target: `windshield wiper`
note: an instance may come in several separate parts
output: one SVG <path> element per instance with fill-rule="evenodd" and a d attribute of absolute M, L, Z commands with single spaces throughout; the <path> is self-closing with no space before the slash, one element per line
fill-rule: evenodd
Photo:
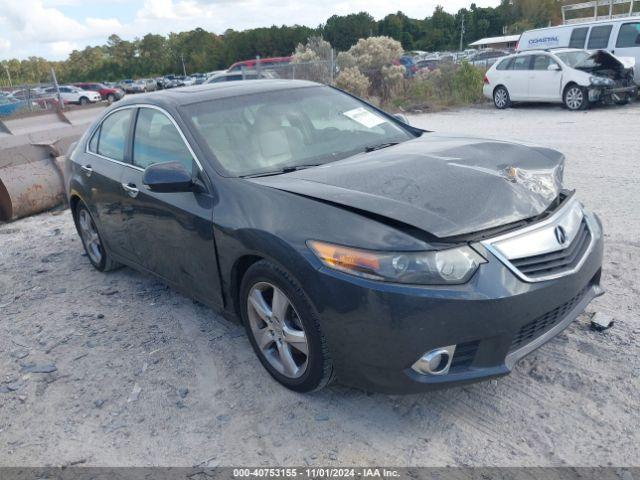
<path fill-rule="evenodd" d="M 271 176 L 289 173 L 317 166 L 322 165 L 322 163 L 317 163 L 315 164 L 311 164 L 288 166 L 282 167 L 281 169 L 269 172 L 263 172 L 254 174 L 244 175 L 243 174 L 242 178 L 255 178 L 267 176 Z"/>
<path fill-rule="evenodd" d="M 365 148 L 365 152 L 367 153 L 386 148 L 393 146 L 398 145 L 399 142 L 387 142 L 389 143 L 384 143 L 377 145 L 372 146 L 368 146 Z"/>

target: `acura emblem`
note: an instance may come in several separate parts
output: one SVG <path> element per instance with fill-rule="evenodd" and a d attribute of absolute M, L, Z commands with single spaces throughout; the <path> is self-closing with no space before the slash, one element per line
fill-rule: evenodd
<path fill-rule="evenodd" d="M 561 226 L 557 226 L 554 231 L 556 239 L 560 245 L 564 245 L 567 240 L 567 236 L 565 231 L 563 227 Z"/>

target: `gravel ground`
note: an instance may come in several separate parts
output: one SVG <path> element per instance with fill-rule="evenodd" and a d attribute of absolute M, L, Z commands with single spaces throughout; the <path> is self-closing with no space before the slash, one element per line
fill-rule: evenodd
<path fill-rule="evenodd" d="M 525 141 L 559 149 L 567 155 L 566 182 L 604 221 L 607 239 L 603 283 L 608 295 L 598 299 L 561 335 L 519 363 L 512 375 L 499 380 L 422 395 L 396 396 L 369 394 L 339 386 L 307 396 L 289 392 L 273 382 L 256 359 L 242 329 L 145 275 L 126 268 L 106 275 L 93 270 L 83 252 L 68 212 L 51 212 L 0 226 L 0 466 L 78 464 L 102 466 L 285 465 L 483 465 L 487 466 L 640 465 L 639 371 L 640 309 L 640 184 L 636 166 L 639 158 L 640 104 L 622 108 L 599 108 L 582 114 L 548 106 L 522 107 L 502 112 L 483 108 L 413 116 L 413 123 L 429 129 Z M 615 316 L 616 326 L 603 334 L 589 330 L 589 314 L 597 311 Z"/>

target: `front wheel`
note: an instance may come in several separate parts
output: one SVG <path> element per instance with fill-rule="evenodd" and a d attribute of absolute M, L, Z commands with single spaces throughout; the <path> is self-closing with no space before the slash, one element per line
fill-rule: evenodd
<path fill-rule="evenodd" d="M 84 97 L 81 97 L 79 100 L 79 104 L 84 106 L 85 105 L 89 103 L 89 102 L 88 98 Z"/>
<path fill-rule="evenodd" d="M 270 262 L 262 260 L 252 265 L 243 277 L 240 295 L 240 306 L 243 321 L 252 346 L 260 361 L 270 374 L 282 385 L 294 391 L 305 392 L 321 389 L 331 381 L 333 376 L 333 368 L 323 336 L 314 310 L 301 287 L 286 271 Z"/>
<path fill-rule="evenodd" d="M 573 85 L 566 88 L 564 95 L 564 103 L 567 108 L 573 111 L 584 110 L 589 107 L 588 93 L 586 88 L 577 85 Z"/>
<path fill-rule="evenodd" d="M 494 101 L 494 105 L 499 109 L 505 109 L 511 106 L 510 96 L 506 88 L 502 86 L 500 86 L 495 89 L 493 97 Z"/>
<path fill-rule="evenodd" d="M 115 100 L 115 96 L 112 94 L 108 94 L 107 96 L 107 100 L 110 104 L 114 102 Z"/>

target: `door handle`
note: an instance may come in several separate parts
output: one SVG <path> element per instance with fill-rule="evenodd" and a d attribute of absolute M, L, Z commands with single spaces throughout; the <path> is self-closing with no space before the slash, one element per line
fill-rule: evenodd
<path fill-rule="evenodd" d="M 89 177 L 90 177 L 93 171 L 92 166 L 88 164 L 86 165 L 82 165 L 81 168 L 88 178 Z"/>
<path fill-rule="evenodd" d="M 133 198 L 137 197 L 139 190 L 135 185 L 136 184 L 128 184 L 122 183 L 122 188 L 126 191 L 129 196 Z"/>

